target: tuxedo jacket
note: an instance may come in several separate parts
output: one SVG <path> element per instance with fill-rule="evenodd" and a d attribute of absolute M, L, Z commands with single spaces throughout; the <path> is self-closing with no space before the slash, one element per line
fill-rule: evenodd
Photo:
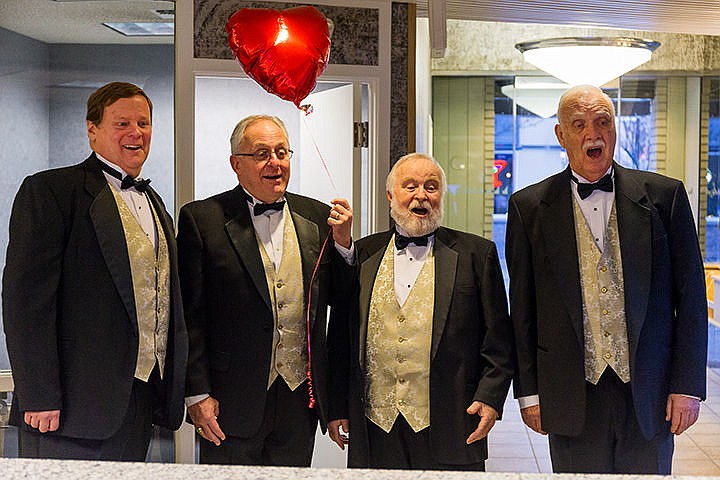
<path fill-rule="evenodd" d="M 632 394 L 637 418 L 643 435 L 648 439 L 667 425 L 664 419 L 668 393 L 676 393 L 705 398 L 706 379 L 707 317 L 703 268 L 694 222 L 686 193 L 681 182 L 653 173 L 627 169 L 614 163 L 615 199 L 624 282 L 624 292 Z M 516 372 L 513 384 L 515 397 L 539 394 L 542 428 L 547 432 L 570 436 L 582 433 L 585 417 L 585 395 L 582 297 L 573 211 L 570 168 L 513 194 L 509 200 L 506 248 L 506 256 L 509 268 L 511 315 L 516 341 Z"/>
<path fill-rule="evenodd" d="M 10 221 L 9 239 L 2 291 L 4 326 L 15 388 L 11 417 L 12 424 L 25 426 L 22 418 L 25 411 L 60 410 L 60 429 L 54 434 L 85 439 L 105 439 L 116 433 L 127 410 L 134 378 L 138 345 L 138 329 L 130 265 L 124 232 L 116 202 L 96 156 L 92 154 L 81 164 L 37 173 L 24 179 L 15 200 Z M 171 309 L 163 387 L 164 404 L 155 414 L 155 423 L 173 429 L 179 428 L 183 414 L 183 389 L 187 351 L 187 335 L 184 322 L 177 266 L 177 252 L 172 221 L 157 193 L 149 187 L 147 196 L 155 209 L 168 244 L 170 263 Z"/>
<path fill-rule="evenodd" d="M 487 458 L 486 438 L 467 446 L 464 440 L 477 428 L 479 416 L 466 414 L 466 410 L 475 399 L 489 405 L 501 413 L 512 375 L 512 333 L 509 321 L 504 283 L 494 243 L 478 236 L 441 227 L 434 236 L 435 281 L 430 366 L 430 439 L 436 462 L 447 464 L 464 464 L 481 462 Z M 368 467 L 368 439 L 365 412 L 366 375 L 364 357 L 369 309 L 374 282 L 382 259 L 393 232 L 388 231 L 363 238 L 355 243 L 358 273 L 354 302 L 348 313 L 349 323 L 336 323 L 333 327 L 349 327 L 349 331 L 331 330 L 331 361 L 333 392 L 331 419 L 350 418 L 349 467 Z"/>
<path fill-rule="evenodd" d="M 186 394 L 190 396 L 207 393 L 219 401 L 218 423 L 227 435 L 247 438 L 255 434 L 260 428 L 264 413 L 272 350 L 274 321 L 265 272 L 249 209 L 240 185 L 234 189 L 184 206 L 180 212 L 178 224 L 178 244 L 180 255 L 180 272 L 190 343 Z M 328 241 L 311 288 L 310 279 L 329 231 L 327 222 L 331 206 L 306 197 L 285 193 L 290 215 L 285 221 L 293 221 L 300 248 L 302 272 L 295 281 L 303 282 L 306 307 L 310 287 L 312 370 L 313 389 L 316 400 L 315 411 L 325 430 L 327 403 L 327 367 L 326 322 L 328 305 L 344 300 L 340 290 L 343 281 L 350 281 L 350 268 L 336 251 L 331 236 Z M 297 388 L 306 389 L 308 385 L 304 384 Z"/>

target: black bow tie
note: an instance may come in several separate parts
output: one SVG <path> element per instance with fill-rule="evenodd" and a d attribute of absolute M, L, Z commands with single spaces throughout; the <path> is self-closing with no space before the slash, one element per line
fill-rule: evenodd
<path fill-rule="evenodd" d="M 123 178 L 122 174 L 108 165 L 104 162 L 100 160 L 100 166 L 102 170 L 121 181 L 121 189 L 127 189 L 133 187 L 140 192 L 144 192 L 146 191 L 151 180 L 149 179 L 137 180 L 127 175 Z"/>
<path fill-rule="evenodd" d="M 127 189 L 133 187 L 140 192 L 145 192 L 147 189 L 151 180 L 147 179 L 137 180 L 127 175 L 122 179 L 121 184 L 121 189 Z"/>
<path fill-rule="evenodd" d="M 613 181 L 611 175 L 608 173 L 598 181 L 594 183 L 580 183 L 576 177 L 572 175 L 572 180 L 577 183 L 577 187 L 578 193 L 581 199 L 585 199 L 591 195 L 593 191 L 597 190 L 601 190 L 607 192 L 613 192 Z"/>
<path fill-rule="evenodd" d="M 253 197 L 248 194 L 241 186 L 240 191 L 247 202 L 253 205 L 253 214 L 256 216 L 260 215 L 267 211 L 282 211 L 284 207 L 285 201 L 283 200 L 273 203 L 265 204 L 267 203 L 254 203 Z"/>
<path fill-rule="evenodd" d="M 273 203 L 268 204 L 262 203 L 258 203 L 253 205 L 253 212 L 255 216 L 260 215 L 267 211 L 282 211 L 284 207 L 285 201 L 281 201 Z"/>
<path fill-rule="evenodd" d="M 398 250 L 401 250 L 405 248 L 411 243 L 415 244 L 417 246 L 427 246 L 429 237 L 436 232 L 432 232 L 423 236 L 415 237 L 408 237 L 400 234 L 396 232 L 394 237 L 395 241 L 395 245 Z"/>

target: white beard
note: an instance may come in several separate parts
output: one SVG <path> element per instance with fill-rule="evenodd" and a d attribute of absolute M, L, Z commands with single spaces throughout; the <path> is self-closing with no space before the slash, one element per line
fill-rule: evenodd
<path fill-rule="evenodd" d="M 409 235 L 415 237 L 426 235 L 433 232 L 439 228 L 442 223 L 443 215 L 443 204 L 441 199 L 437 209 L 432 209 L 428 201 L 421 202 L 416 200 L 412 201 L 407 210 L 399 206 L 394 196 L 391 200 L 391 207 L 390 214 L 395 223 Z M 412 214 L 411 210 L 418 207 L 425 208 L 429 211 L 428 217 L 422 218 L 418 217 Z"/>

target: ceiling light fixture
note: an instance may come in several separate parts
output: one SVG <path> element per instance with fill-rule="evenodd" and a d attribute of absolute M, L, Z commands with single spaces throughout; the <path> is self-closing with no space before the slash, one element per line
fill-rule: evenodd
<path fill-rule="evenodd" d="M 516 76 L 513 84 L 505 85 L 501 87 L 501 92 L 506 96 L 514 100 L 516 104 L 542 118 L 549 118 L 555 115 L 560 97 L 570 86 L 552 77 L 526 77 Z"/>
<path fill-rule="evenodd" d="M 538 68 L 571 85 L 589 84 L 600 86 L 632 70 L 650 59 L 653 51 L 660 46 L 660 42 L 628 37 L 564 37 L 519 43 L 514 46 L 522 53 L 525 60 Z"/>

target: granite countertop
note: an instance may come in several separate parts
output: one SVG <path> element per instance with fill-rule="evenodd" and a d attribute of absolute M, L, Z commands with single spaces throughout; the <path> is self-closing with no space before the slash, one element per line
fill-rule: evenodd
<path fill-rule="evenodd" d="M 162 480 L 169 479 L 216 480 L 220 479 L 235 480 L 382 480 L 458 480 L 477 479 L 480 475 L 486 480 L 551 480 L 552 474 L 449 472 L 373 470 L 240 466 L 140 463 L 132 463 L 17 459 L 13 458 L 0 458 L 0 479 L 5 480 L 23 479 L 84 480 L 124 480 Z M 586 480 L 610 480 L 614 477 L 623 480 L 648 480 L 651 476 L 629 475 L 566 475 L 559 475 L 566 480 L 574 477 Z M 719 477 L 672 477 L 677 479 L 696 480 Z"/>

